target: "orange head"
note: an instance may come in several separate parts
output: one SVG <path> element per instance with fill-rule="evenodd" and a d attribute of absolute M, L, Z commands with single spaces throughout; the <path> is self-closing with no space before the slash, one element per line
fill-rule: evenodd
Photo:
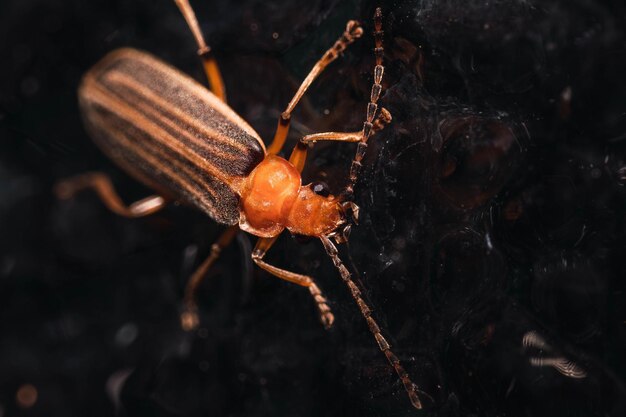
<path fill-rule="evenodd" d="M 345 221 L 342 207 L 338 198 L 331 195 L 327 195 L 320 187 L 316 187 L 312 184 L 301 186 L 301 176 L 295 167 L 285 159 L 269 154 L 251 173 L 246 179 L 241 191 L 240 218 L 239 224 L 242 230 L 261 237 L 272 237 L 277 235 L 287 228 L 291 233 L 317 237 L 324 236 L 334 233 Z"/>

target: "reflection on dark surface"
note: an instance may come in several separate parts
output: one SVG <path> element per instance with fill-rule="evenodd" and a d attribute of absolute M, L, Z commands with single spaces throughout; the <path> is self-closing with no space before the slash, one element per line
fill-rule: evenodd
<path fill-rule="evenodd" d="M 509 127 L 504 123 L 499 121 L 473 117 L 449 117 L 443 116 L 439 126 L 439 134 L 443 140 L 443 146 L 440 150 L 441 158 L 440 177 L 438 182 L 445 196 L 461 208 L 473 208 L 483 204 L 499 192 L 514 170 L 521 151 L 519 142 Z"/>
<path fill-rule="evenodd" d="M 626 251 L 626 92 L 625 5 L 590 1 L 397 1 L 382 2 L 385 34 L 385 82 L 381 104 L 393 114 L 393 123 L 371 140 L 355 195 L 362 217 L 342 255 L 362 285 L 389 340 L 423 394 L 426 416 L 621 416 L 626 414 L 626 309 L 623 274 Z M 188 335 L 179 328 L 178 314 L 186 281 L 222 228 L 188 207 L 175 206 L 148 218 L 127 221 L 112 214 L 90 193 L 62 203 L 50 193 L 55 180 L 92 169 L 108 172 L 128 202 L 150 193 L 109 162 L 88 139 L 80 122 L 75 95 L 80 76 L 105 53 L 121 45 L 146 49 L 203 81 L 190 34 L 172 1 L 61 1 L 25 0 L 0 3 L 0 139 L 0 294 L 2 338 L 0 345 L 0 415 L 230 415 L 253 416 L 300 415 L 417 415 L 318 241 L 300 244 L 284 235 L 267 257 L 271 263 L 316 276 L 338 318 L 332 331 L 323 331 L 307 292 L 266 275 L 249 264 L 250 241 L 244 238 L 225 251 L 200 293 L 202 329 Z M 223 69 L 230 103 L 267 141 L 273 133 L 277 117 L 313 61 L 334 41 L 348 19 L 358 17 L 369 28 L 376 2 L 299 1 L 295 2 L 197 2 L 193 3 Z M 367 34 L 321 77 L 293 118 L 292 140 L 315 131 L 360 129 L 371 82 L 373 41 Z M 323 180 L 333 192 L 344 186 L 354 146 L 319 143 L 310 154 L 304 181 Z"/>

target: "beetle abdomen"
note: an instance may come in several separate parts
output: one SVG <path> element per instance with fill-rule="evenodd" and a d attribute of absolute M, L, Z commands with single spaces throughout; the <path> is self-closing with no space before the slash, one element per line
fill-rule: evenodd
<path fill-rule="evenodd" d="M 239 196 L 242 180 L 265 158 L 265 148 L 257 133 L 230 108 L 197 82 L 149 54 L 131 49 L 122 49 L 110 53 L 86 74 L 79 90 L 79 98 L 85 124 L 96 144 L 118 164 L 136 178 L 162 193 L 193 205 L 204 211 L 217 221 L 226 224 L 236 224 L 239 219 Z"/>

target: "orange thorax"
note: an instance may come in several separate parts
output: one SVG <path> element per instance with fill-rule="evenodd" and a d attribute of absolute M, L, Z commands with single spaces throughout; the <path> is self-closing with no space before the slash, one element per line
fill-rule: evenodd
<path fill-rule="evenodd" d="M 324 197 L 313 192 L 310 185 L 301 186 L 301 176 L 295 167 L 285 159 L 269 154 L 251 173 L 245 180 L 241 194 L 239 226 L 242 230 L 261 237 L 273 237 L 281 233 L 285 227 L 292 233 L 310 236 L 319 236 L 326 235 L 334 231 L 343 221 L 337 197 L 332 196 Z"/>

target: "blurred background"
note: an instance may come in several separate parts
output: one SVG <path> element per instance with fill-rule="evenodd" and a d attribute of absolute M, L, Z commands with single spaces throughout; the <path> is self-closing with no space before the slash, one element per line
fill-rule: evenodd
<path fill-rule="evenodd" d="M 367 33 L 318 79 L 295 114 L 288 149 L 304 134 L 332 130 L 357 130 L 362 126 L 373 70 L 371 19 L 375 6 L 383 7 L 386 69 L 381 103 L 393 114 L 393 123 L 371 140 L 355 195 L 362 220 L 340 252 L 374 309 L 376 318 L 410 375 L 423 391 L 424 411 L 415 411 L 318 241 L 302 242 L 284 234 L 267 257 L 272 264 L 315 276 L 337 316 L 333 330 L 323 331 L 308 292 L 254 268 L 249 258 L 254 239 L 243 235 L 224 253 L 199 291 L 201 329 L 191 333 L 181 331 L 178 317 L 186 281 L 223 228 L 192 208 L 176 204 L 153 216 L 131 221 L 112 214 L 89 192 L 61 202 L 51 192 L 57 180 L 88 171 L 106 171 L 128 203 L 151 193 L 115 166 L 92 144 L 81 124 L 75 93 L 82 74 L 109 51 L 125 45 L 148 51 L 204 82 L 192 37 L 173 1 L 2 0 L 0 10 L 0 416 L 410 416 L 621 416 L 626 414 L 626 265 L 626 44 L 624 3 L 587 0 L 553 1 L 336 1 L 193 1 L 199 20 L 222 68 L 230 105 L 269 142 L 278 116 L 311 66 L 341 33 L 347 20 L 357 18 Z M 354 145 L 319 143 L 309 155 L 304 181 L 324 180 L 336 193 L 345 185 Z"/>

